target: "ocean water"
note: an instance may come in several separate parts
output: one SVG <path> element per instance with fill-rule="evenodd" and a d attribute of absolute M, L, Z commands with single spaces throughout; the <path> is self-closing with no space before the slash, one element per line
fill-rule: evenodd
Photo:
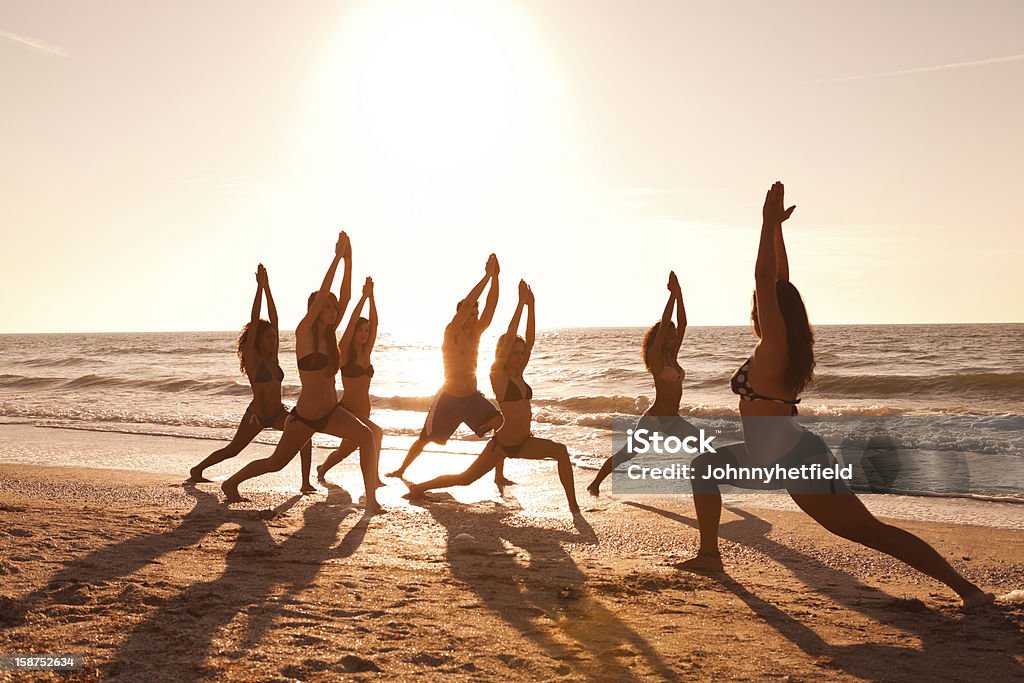
<path fill-rule="evenodd" d="M 800 418 L 834 447 L 871 441 L 872 434 L 883 433 L 892 447 L 906 450 L 914 461 L 933 461 L 935 471 L 912 482 L 917 489 L 954 492 L 964 484 L 943 485 L 942 467 L 972 470 L 970 493 L 1024 495 L 1024 370 L 1020 361 L 1024 340 L 1024 324 L 992 325 L 823 326 L 816 328 L 817 373 L 813 387 L 804 394 Z M 234 353 L 235 332 L 185 332 L 181 333 L 0 335 L 0 422 L 29 422 L 46 426 L 228 440 L 251 397 Z M 653 398 L 653 386 L 640 357 L 643 328 L 572 328 L 540 331 L 526 378 L 534 387 L 535 434 L 566 442 L 579 465 L 592 466 L 609 455 L 612 417 L 641 414 Z M 382 331 L 374 353 L 373 418 L 386 429 L 385 447 L 404 448 L 419 431 L 431 398 L 442 380 L 439 327 L 437 340 L 398 339 Z M 755 341 L 746 327 L 693 327 L 688 330 L 679 357 L 686 371 L 681 412 L 699 424 L 727 432 L 735 422 L 737 399 L 729 390 L 729 375 L 748 357 Z M 283 333 L 280 357 L 285 373 L 285 402 L 294 401 L 299 391 L 292 333 Z M 480 388 L 489 396 L 487 373 L 499 330 L 488 332 L 481 343 Z M 479 441 L 464 428 L 446 448 L 455 452 L 478 453 Z M 331 437 L 317 436 L 316 444 L 327 447 L 337 442 Z M 258 440 L 275 443 L 278 433 L 268 430 Z"/>

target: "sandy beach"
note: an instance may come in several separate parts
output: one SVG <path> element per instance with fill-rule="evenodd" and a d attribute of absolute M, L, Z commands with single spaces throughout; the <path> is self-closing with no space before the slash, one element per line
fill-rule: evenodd
<path fill-rule="evenodd" d="M 0 652 L 81 653 L 86 666 L 70 680 L 333 680 L 343 674 L 357 680 L 505 680 L 511 677 L 539 680 L 821 680 L 1008 680 L 1024 678 L 1024 604 L 1005 604 L 965 615 L 952 592 L 893 560 L 829 535 L 778 497 L 728 497 L 722 529 L 726 576 L 694 575 L 672 566 L 694 553 L 698 537 L 688 497 L 590 498 L 582 491 L 590 472 L 576 471 L 586 523 L 573 524 L 552 471 L 507 468 L 518 484 L 500 494 L 488 480 L 411 505 L 400 497 L 406 489 L 394 479 L 380 494 L 388 513 L 365 520 L 354 498 L 362 493 L 354 460 L 339 467 L 329 488 L 302 499 L 287 489 L 298 484 L 291 469 L 247 487 L 252 503 L 225 508 L 215 484 L 189 489 L 175 475 L 59 466 L 63 453 L 117 448 L 188 457 L 208 451 L 208 441 L 81 432 L 5 425 L 0 440 L 7 451 L 15 441 L 36 452 L 48 442 L 54 467 L 0 465 L 0 575 Z M 999 595 L 1024 586 L 1024 505 L 873 496 L 866 502 L 878 514 L 900 514 L 901 524 L 930 541 L 972 580 Z M 429 455 L 417 467 L 463 468 L 466 457 Z M 383 466 L 397 462 L 400 452 L 385 452 Z M 247 456 L 263 456 L 269 449 L 254 445 Z"/>

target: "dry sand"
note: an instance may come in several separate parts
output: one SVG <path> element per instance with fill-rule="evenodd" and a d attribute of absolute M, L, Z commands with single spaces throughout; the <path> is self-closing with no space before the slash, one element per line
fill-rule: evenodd
<path fill-rule="evenodd" d="M 242 486 L 254 502 L 229 509 L 221 505 L 218 486 L 182 487 L 180 477 L 116 470 L 0 465 L 0 653 L 78 653 L 85 657 L 86 671 L 38 678 L 161 680 L 437 680 L 896 680 L 1024 680 L 1024 604 L 1005 604 L 965 615 L 951 591 L 887 557 L 831 536 L 780 501 L 734 497 L 722 520 L 727 575 L 689 575 L 672 566 L 693 553 L 697 537 L 692 507 L 687 497 L 589 499 L 583 489 L 592 472 L 576 476 L 586 523 L 574 524 L 558 489 L 553 467 L 534 475 L 510 462 L 509 475 L 524 480 L 500 496 L 488 480 L 411 506 L 399 497 L 406 489 L 394 479 L 381 491 L 388 513 L 365 520 L 351 497 L 361 491 L 354 462 L 346 462 L 324 493 L 301 498 L 283 490 L 277 478 Z M 873 497 L 868 505 L 880 512 L 899 509 L 942 520 L 899 522 L 931 542 L 971 579 L 997 594 L 1024 587 L 1024 506 L 940 501 L 901 506 L 898 499 Z M 1005 529 L 950 523 L 958 512 L 995 520 Z M 144 446 L 181 449 L 180 440 L 118 436 Z M 465 458 L 447 460 L 449 471 L 466 466 Z M 25 680 L 25 674 L 0 673 L 0 680 Z M 398 462 L 399 453 L 388 453 L 383 466 Z"/>

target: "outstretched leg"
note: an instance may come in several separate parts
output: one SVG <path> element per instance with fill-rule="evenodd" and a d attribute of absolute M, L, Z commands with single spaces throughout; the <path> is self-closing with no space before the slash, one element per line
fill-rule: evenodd
<path fill-rule="evenodd" d="M 966 608 L 993 602 L 994 595 L 983 591 L 960 574 L 930 545 L 915 535 L 897 527 L 883 523 L 875 517 L 853 493 L 830 494 L 795 493 L 791 491 L 790 495 L 800 508 L 830 532 L 847 539 L 890 555 L 923 573 L 947 585 L 961 597 Z"/>
<path fill-rule="evenodd" d="M 429 441 L 426 437 L 421 435 L 414 441 L 400 467 L 396 470 L 387 474 L 386 476 L 400 478 L 404 476 L 405 472 L 420 454 Z"/>
<path fill-rule="evenodd" d="M 484 450 L 464 472 L 457 474 L 443 475 L 422 483 L 409 485 L 409 498 L 419 498 L 425 492 L 434 489 L 468 485 L 478 480 L 491 470 L 504 456 L 493 440 L 488 442 Z"/>
<path fill-rule="evenodd" d="M 278 444 L 271 456 L 250 462 L 238 472 L 223 483 L 221 487 L 226 496 L 228 503 L 244 501 L 238 493 L 238 486 L 243 482 L 254 477 L 283 469 L 311 438 L 314 432 L 309 426 L 294 419 L 288 419 L 285 424 L 285 428 Z"/>
<path fill-rule="evenodd" d="M 211 454 L 200 463 L 190 470 L 190 476 L 188 481 L 193 483 L 210 482 L 204 475 L 204 470 L 214 465 L 238 455 L 263 429 L 248 409 L 243 415 L 234 436 L 229 444 Z"/>
<path fill-rule="evenodd" d="M 321 465 L 317 466 L 317 477 L 321 482 L 325 481 L 326 473 L 335 466 L 354 452 L 357 448 L 357 444 L 347 440 L 341 442 L 338 448 L 332 451 L 327 457 Z"/>
<path fill-rule="evenodd" d="M 623 446 L 620 450 L 605 460 L 594 479 L 587 488 L 588 493 L 596 497 L 600 495 L 600 487 L 604 480 L 621 464 L 628 461 L 632 457 L 628 452 L 627 446 Z"/>

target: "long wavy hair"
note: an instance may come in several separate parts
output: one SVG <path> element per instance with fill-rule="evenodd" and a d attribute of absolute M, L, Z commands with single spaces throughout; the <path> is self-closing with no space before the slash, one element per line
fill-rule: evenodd
<path fill-rule="evenodd" d="M 236 353 L 239 360 L 240 372 L 244 374 L 246 371 L 244 355 L 244 349 L 252 332 L 253 322 L 251 321 L 244 325 L 237 338 L 237 346 Z M 259 319 L 256 323 L 256 348 L 258 349 L 262 336 L 268 331 L 272 331 L 273 328 L 270 322 L 264 319 Z"/>
<path fill-rule="evenodd" d="M 321 329 L 318 319 L 313 321 L 312 331 L 315 338 L 318 334 L 324 342 L 325 349 L 324 353 L 328 356 L 328 368 L 332 373 L 336 373 L 340 367 L 339 362 L 340 355 L 336 337 L 336 331 L 341 318 L 339 310 L 335 322 L 331 325 Z M 307 309 L 311 306 L 316 297 L 319 292 L 314 291 L 309 296 L 307 300 Z M 327 306 L 333 303 L 337 307 L 337 300 L 331 292 Z"/>
<path fill-rule="evenodd" d="M 642 357 L 646 368 L 651 371 L 651 358 L 654 342 L 662 323 L 658 321 L 646 332 L 643 341 Z M 664 354 L 664 348 L 659 352 Z"/>
<path fill-rule="evenodd" d="M 777 280 L 776 285 L 777 301 L 786 327 L 787 349 L 787 366 L 783 374 L 783 382 L 796 396 L 812 384 L 816 362 L 814 356 L 814 336 L 801 295 L 795 286 L 787 280 Z M 752 299 L 751 320 L 755 332 L 760 338 L 761 334 L 758 318 L 756 291 Z"/>
<path fill-rule="evenodd" d="M 492 371 L 504 371 L 506 368 L 498 366 L 498 360 L 504 351 L 505 345 L 509 342 L 507 332 L 500 336 L 497 342 L 495 350 L 495 360 L 492 366 Z M 525 339 L 521 336 L 515 335 L 511 342 L 512 343 L 522 343 L 525 349 L 526 344 Z"/>

